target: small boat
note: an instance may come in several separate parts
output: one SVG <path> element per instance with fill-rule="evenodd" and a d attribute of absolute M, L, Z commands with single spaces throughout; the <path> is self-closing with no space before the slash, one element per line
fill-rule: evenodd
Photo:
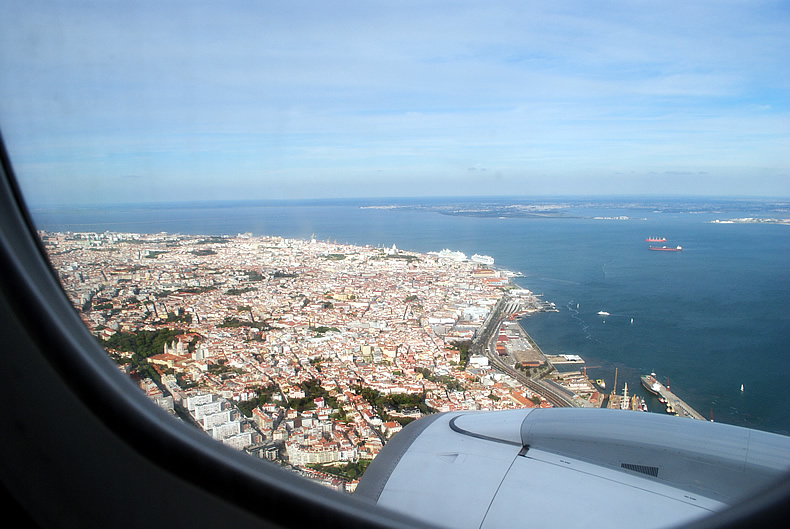
<path fill-rule="evenodd" d="M 744 386 L 745 385 L 741 384 L 740 391 L 743 392 L 744 390 Z"/>
<path fill-rule="evenodd" d="M 600 316 L 609 316 L 610 314 L 609 312 L 603 311 L 599 311 L 597 314 Z"/>
<path fill-rule="evenodd" d="M 648 237 L 646 240 L 646 242 L 665 242 L 668 240 L 664 237 Z"/>

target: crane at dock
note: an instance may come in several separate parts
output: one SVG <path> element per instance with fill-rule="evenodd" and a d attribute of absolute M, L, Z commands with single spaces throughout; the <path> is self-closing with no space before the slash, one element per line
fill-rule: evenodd
<path fill-rule="evenodd" d="M 617 384 L 618 372 L 618 368 L 616 368 L 614 382 L 612 390 L 612 395 L 615 395 L 616 393 Z"/>
<path fill-rule="evenodd" d="M 581 368 L 581 370 L 584 378 L 589 380 L 587 369 L 601 368 L 603 366 L 585 366 Z M 596 379 L 595 381 L 596 385 L 600 388 L 602 392 L 605 390 L 605 381 L 602 379 Z"/>
<path fill-rule="evenodd" d="M 601 368 L 604 366 L 585 366 L 583 367 L 582 368 L 582 372 L 585 377 L 587 377 L 587 370 L 590 369 Z"/>

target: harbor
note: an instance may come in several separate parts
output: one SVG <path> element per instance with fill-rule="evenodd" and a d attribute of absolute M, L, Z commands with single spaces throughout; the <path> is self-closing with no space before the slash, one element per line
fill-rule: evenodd
<path fill-rule="evenodd" d="M 657 380 L 655 373 L 649 375 L 643 375 L 641 378 L 643 386 L 650 392 L 657 396 L 662 403 L 666 405 L 667 413 L 677 416 L 691 418 L 699 420 L 706 420 L 704 417 L 676 395 L 670 390 L 669 385 L 665 386 Z"/>
<path fill-rule="evenodd" d="M 506 294 L 501 298 L 484 322 L 475 340 L 477 353 L 488 357 L 491 365 L 526 385 L 529 389 L 542 395 L 554 406 L 565 407 L 603 407 L 644 412 L 649 411 L 644 398 L 628 390 L 626 382 L 620 395 L 617 391 L 617 373 L 611 393 L 605 394 L 606 383 L 603 379 L 589 380 L 586 363 L 581 356 L 574 354 L 545 354 L 521 325 L 511 320 L 526 313 L 523 302 L 519 297 Z M 656 396 L 665 408 L 667 414 L 701 420 L 705 418 L 656 379 L 655 374 L 641 376 L 642 384 L 646 390 Z"/>

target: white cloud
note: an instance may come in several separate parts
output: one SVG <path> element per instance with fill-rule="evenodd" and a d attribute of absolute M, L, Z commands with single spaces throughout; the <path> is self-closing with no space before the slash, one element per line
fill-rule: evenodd
<path fill-rule="evenodd" d="M 482 173 L 565 175 L 550 193 L 557 194 L 567 182 L 594 182 L 595 171 L 671 171 L 706 172 L 726 166 L 742 168 L 720 192 L 741 192 L 752 177 L 751 166 L 777 172 L 788 171 L 787 52 L 783 43 L 790 31 L 786 8 L 773 2 L 578 3 L 479 2 L 405 2 L 393 7 L 362 2 L 249 4 L 110 2 L 57 12 L 17 4 L 0 28 L 0 120 L 20 173 L 35 178 L 56 170 L 76 181 L 108 174 L 204 179 L 207 190 L 221 167 L 225 178 L 269 178 L 266 187 L 276 194 L 281 179 L 340 178 L 333 191 L 360 189 L 353 179 L 343 188 L 344 175 L 369 170 L 365 190 L 390 189 L 389 179 L 402 168 L 420 176 L 406 192 L 444 187 L 427 185 L 424 180 Z"/>

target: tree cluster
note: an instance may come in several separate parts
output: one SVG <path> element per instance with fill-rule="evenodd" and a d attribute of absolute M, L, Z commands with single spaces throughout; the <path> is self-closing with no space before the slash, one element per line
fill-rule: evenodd
<path fill-rule="evenodd" d="M 255 270 L 247 270 L 249 271 L 245 271 L 245 275 L 247 275 L 247 277 L 248 281 L 253 282 L 258 282 L 266 280 L 266 276 Z"/>
<path fill-rule="evenodd" d="M 155 331 L 139 331 L 131 333 L 125 332 L 120 332 L 116 333 L 106 340 L 102 340 L 102 344 L 105 348 L 134 353 L 142 358 L 146 358 L 163 352 L 165 344 L 173 341 L 177 335 L 183 334 L 183 330 L 163 328 Z"/>
<path fill-rule="evenodd" d="M 238 402 L 237 406 L 242 413 L 248 417 L 252 417 L 252 411 L 256 408 L 272 402 L 272 398 L 274 393 L 279 391 L 279 388 L 274 384 L 267 385 L 269 386 L 256 388 L 257 396 L 254 398 Z"/>
<path fill-rule="evenodd" d="M 181 293 L 185 293 L 198 294 L 207 292 L 217 289 L 213 286 L 202 286 L 200 287 L 190 287 L 178 289 Z"/>
<path fill-rule="evenodd" d="M 467 365 L 471 354 L 472 340 L 465 340 L 463 341 L 457 341 L 453 343 L 452 347 L 460 351 L 460 359 L 459 364 L 463 370 Z"/>
<path fill-rule="evenodd" d="M 318 464 L 307 464 L 308 468 L 339 477 L 350 481 L 361 477 L 371 462 L 373 460 L 367 459 L 361 459 L 356 463 L 348 463 L 340 465 Z"/>
<path fill-rule="evenodd" d="M 216 326 L 219 328 L 229 328 L 250 327 L 254 326 L 254 323 L 249 321 L 243 320 L 233 317 L 225 317 L 223 323 Z"/>
<path fill-rule="evenodd" d="M 425 379 L 438 384 L 444 385 L 448 391 L 461 391 L 464 389 L 462 384 L 454 378 L 447 375 L 437 376 L 433 375 L 429 369 L 425 368 L 416 368 L 415 371 L 422 374 Z"/>
<path fill-rule="evenodd" d="M 385 421 L 396 421 L 404 425 L 413 420 L 412 418 L 395 416 L 390 415 L 387 411 L 404 411 L 417 409 L 424 414 L 428 414 L 431 411 L 425 403 L 425 394 L 395 394 L 385 395 L 371 388 L 357 386 L 352 388 L 376 409 L 378 415 Z"/>
<path fill-rule="evenodd" d="M 166 322 L 171 323 L 178 322 L 182 323 L 186 323 L 187 325 L 192 323 L 192 315 L 185 312 L 183 308 L 179 308 L 174 312 L 168 312 Z"/>
<path fill-rule="evenodd" d="M 299 388 L 305 393 L 305 397 L 301 398 L 295 398 L 289 399 L 289 404 L 290 408 L 294 409 L 301 413 L 306 410 L 315 409 L 314 399 L 321 397 L 326 402 L 327 406 L 336 409 L 339 407 L 336 397 L 331 397 L 326 389 L 322 387 L 319 379 L 312 379 L 298 384 Z"/>

